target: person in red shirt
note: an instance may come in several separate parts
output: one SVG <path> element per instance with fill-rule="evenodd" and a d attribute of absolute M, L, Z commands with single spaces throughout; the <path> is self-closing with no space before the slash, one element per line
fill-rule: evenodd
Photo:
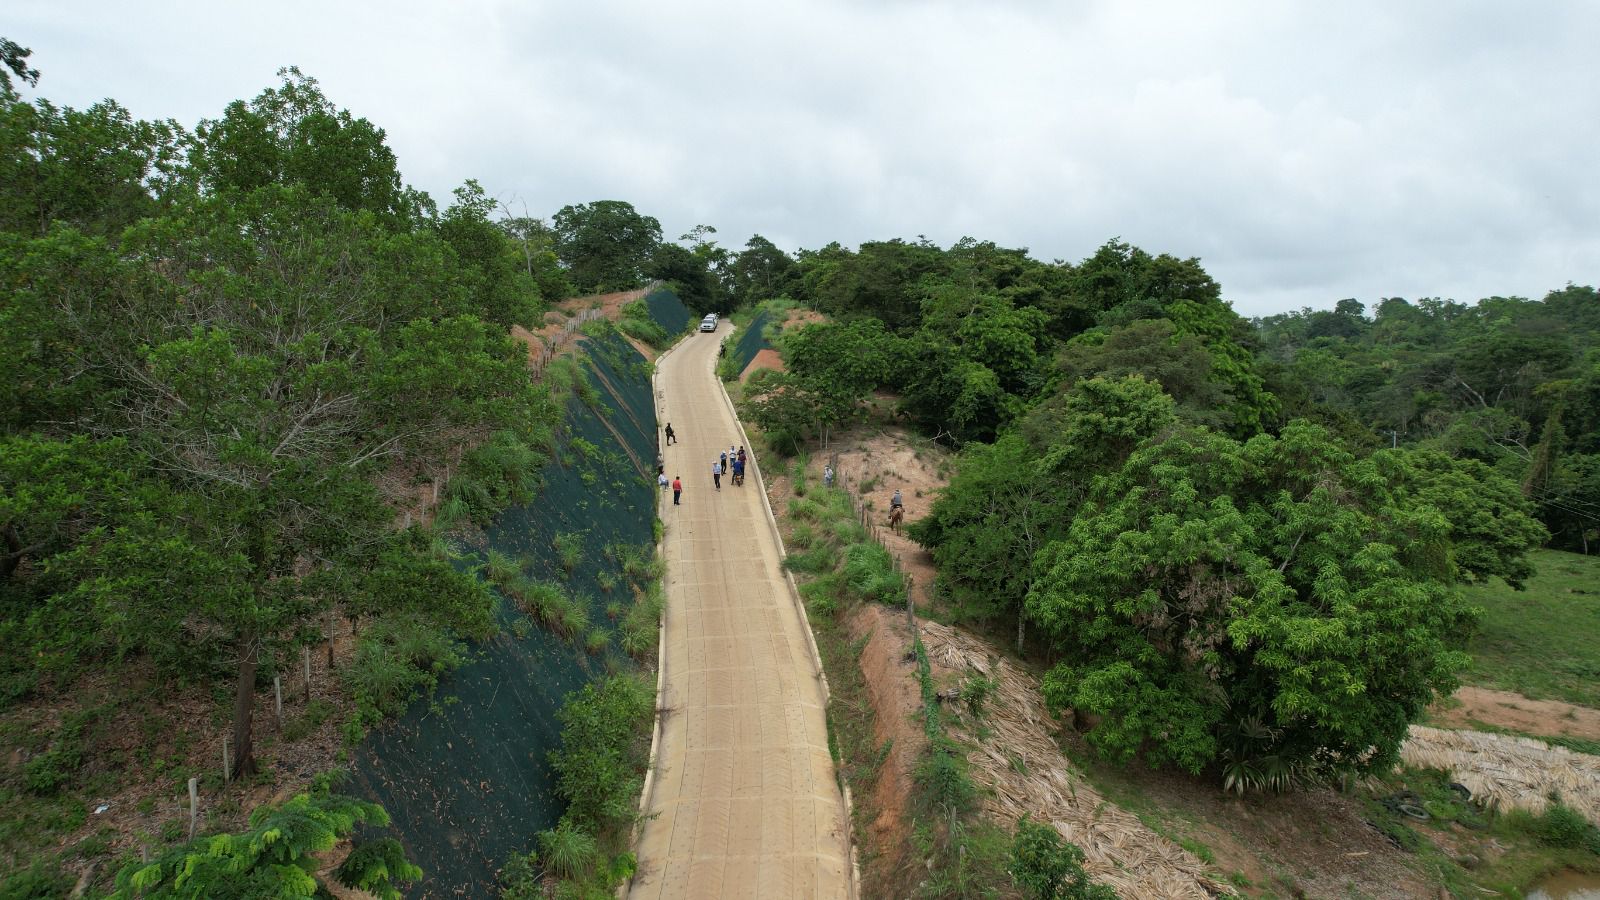
<path fill-rule="evenodd" d="M 682 491 L 681 476 L 675 476 L 672 482 L 673 498 L 674 505 L 680 505 L 680 499 Z"/>

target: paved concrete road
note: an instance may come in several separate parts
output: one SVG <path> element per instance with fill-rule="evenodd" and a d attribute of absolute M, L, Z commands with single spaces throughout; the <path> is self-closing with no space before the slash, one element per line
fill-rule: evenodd
<path fill-rule="evenodd" d="M 679 442 L 664 449 L 668 477 L 682 476 L 685 491 L 679 507 L 664 499 L 666 612 L 659 745 L 647 800 L 648 816 L 637 845 L 638 869 L 630 893 L 635 898 L 847 898 L 852 896 L 846 817 L 826 739 L 823 687 L 814 663 L 808 631 L 779 565 L 779 553 L 753 467 L 741 488 L 724 475 L 720 492 L 714 489 L 711 471 L 719 452 L 743 440 L 713 372 L 723 330 L 693 335 L 659 362 L 656 397 L 661 425 L 671 421 Z"/>

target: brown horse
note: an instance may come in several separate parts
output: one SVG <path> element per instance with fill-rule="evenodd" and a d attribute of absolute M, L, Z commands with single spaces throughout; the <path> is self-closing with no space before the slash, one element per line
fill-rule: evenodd
<path fill-rule="evenodd" d="M 893 531 L 898 535 L 898 529 L 904 518 L 904 508 L 900 506 L 891 508 L 889 519 L 889 524 Z"/>

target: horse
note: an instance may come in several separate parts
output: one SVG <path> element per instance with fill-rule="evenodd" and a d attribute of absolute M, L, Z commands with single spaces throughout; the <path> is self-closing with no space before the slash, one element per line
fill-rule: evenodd
<path fill-rule="evenodd" d="M 896 506 L 891 509 L 889 516 L 889 525 L 894 532 L 898 535 L 898 529 L 903 520 L 904 514 L 904 508 L 901 506 Z"/>

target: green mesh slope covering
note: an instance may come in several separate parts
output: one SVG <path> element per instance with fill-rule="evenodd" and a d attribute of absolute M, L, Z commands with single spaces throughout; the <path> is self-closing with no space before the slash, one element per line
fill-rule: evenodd
<path fill-rule="evenodd" d="M 646 305 L 652 319 L 670 335 L 678 335 L 686 329 L 690 321 L 692 314 L 674 292 L 663 287 L 651 293 L 645 299 Z"/>
<path fill-rule="evenodd" d="M 747 326 L 739 332 L 738 339 L 728 351 L 737 361 L 740 373 L 744 370 L 761 350 L 771 348 L 770 344 L 762 334 L 769 321 L 768 312 L 763 309 L 755 315 Z"/>
<path fill-rule="evenodd" d="M 577 643 L 549 633 L 527 618 L 512 601 L 504 601 L 498 613 L 503 633 L 473 648 L 472 661 L 444 680 L 433 698 L 417 701 L 400 721 L 373 731 L 353 754 L 347 791 L 381 803 L 393 819 L 394 832 L 426 874 L 407 894 L 412 897 L 494 896 L 497 870 L 513 854 L 532 850 L 536 832 L 554 826 L 565 808 L 555 791 L 547 753 L 559 745 L 560 724 L 555 717 L 567 694 L 610 669 L 633 666 L 615 645 L 600 655 L 588 655 Z M 554 582 L 586 600 L 592 625 L 611 628 L 604 609 L 609 601 L 633 602 L 614 547 L 625 543 L 653 550 L 655 425 L 647 363 L 618 334 L 583 339 L 589 357 L 585 365 L 598 398 L 594 409 L 574 397 L 569 403 L 558 457 L 542 473 L 543 486 L 535 502 L 505 511 L 487 534 L 487 545 L 527 562 L 523 570 L 534 579 Z M 581 561 L 567 572 L 555 548 L 557 535 L 578 535 L 582 543 Z M 602 571 L 614 581 L 609 591 L 601 586 Z"/>

